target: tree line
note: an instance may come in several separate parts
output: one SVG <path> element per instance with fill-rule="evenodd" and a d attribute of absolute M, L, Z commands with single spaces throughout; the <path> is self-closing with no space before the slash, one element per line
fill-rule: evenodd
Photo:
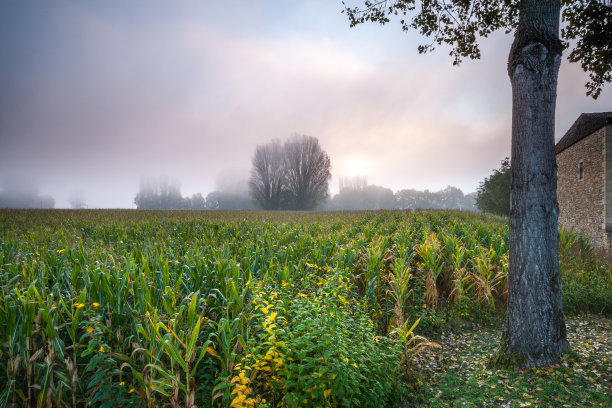
<path fill-rule="evenodd" d="M 259 208 L 253 202 L 246 191 L 246 189 L 223 188 L 210 192 L 205 198 L 200 192 L 194 193 L 191 197 L 187 196 L 183 197 L 180 191 L 180 183 L 176 180 L 169 180 L 164 177 L 159 178 L 150 178 L 141 181 L 139 191 L 133 200 L 137 209 L 154 210 L 213 210 L 217 209 L 230 210 L 254 210 Z"/>
<path fill-rule="evenodd" d="M 256 147 L 252 160 L 252 165 L 249 179 L 235 186 L 216 189 L 205 197 L 200 192 L 186 198 L 181 195 L 179 182 L 175 180 L 169 182 L 167 178 L 143 180 L 134 201 L 138 209 L 233 210 L 318 210 L 329 211 L 348 210 L 419 209 L 455 209 L 469 211 L 483 211 L 507 216 L 507 211 L 490 206 L 490 202 L 509 204 L 509 162 L 506 158 L 504 167 L 482 182 L 477 193 L 464 194 L 459 188 L 450 186 L 438 191 L 403 189 L 394 193 L 390 188 L 368 184 L 366 177 L 339 178 L 339 192 L 330 198 L 329 183 L 331 176 L 331 159 L 321 147 L 316 137 L 295 134 L 283 142 L 276 139 Z M 499 171 L 505 175 L 500 180 Z M 508 185 L 503 184 L 507 178 Z"/>

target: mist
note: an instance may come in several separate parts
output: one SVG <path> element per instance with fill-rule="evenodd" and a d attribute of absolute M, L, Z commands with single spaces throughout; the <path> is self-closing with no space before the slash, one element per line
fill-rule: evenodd
<path fill-rule="evenodd" d="M 37 182 L 27 177 L 17 175 L 12 177 L 3 176 L 1 181 L 0 196 L 0 208 L 8 208 L 49 209 L 55 207 L 55 201 L 52 196 L 44 194 L 40 194 Z"/>
<path fill-rule="evenodd" d="M 0 2 L 0 176 L 2 193 L 11 205 L 40 202 L 41 196 L 51 196 L 60 209 L 84 205 L 88 208 L 136 208 L 134 201 L 142 178 L 164 176 L 179 180 L 183 198 L 198 194 L 221 202 L 231 193 L 247 207 L 243 182 L 217 180 L 228 169 L 249 169 L 255 146 L 273 139 L 283 139 L 295 132 L 316 136 L 332 161 L 333 195 L 339 178 L 366 174 L 370 183 L 396 192 L 402 189 L 438 191 L 450 185 L 471 193 L 501 159 L 510 155 L 511 93 L 505 65 L 512 38 L 499 32 L 481 42 L 482 59 L 454 67 L 444 46 L 432 54 L 418 55 L 417 46 L 422 40 L 417 33 L 403 33 L 399 27 L 364 26 L 350 29 L 340 1 L 314 0 L 279 3 L 271 0 L 224 3 L 184 1 L 170 3 L 154 0 L 88 2 L 64 1 Z M 596 101 L 585 96 L 586 76 L 579 66 L 563 61 L 560 71 L 556 120 L 558 140 L 582 112 L 607 111 L 612 104 L 612 91 L 608 85 Z M 37 188 L 25 193 L 9 181 L 25 174 Z M 76 192 L 82 200 L 73 201 Z"/>

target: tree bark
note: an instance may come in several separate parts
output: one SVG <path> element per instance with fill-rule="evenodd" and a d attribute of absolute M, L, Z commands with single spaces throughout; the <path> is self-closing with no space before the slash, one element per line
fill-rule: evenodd
<path fill-rule="evenodd" d="M 560 0 L 522 0 L 520 8 L 519 23 L 508 61 L 508 70 L 511 81 L 513 98 L 511 170 L 512 176 L 509 245 L 508 304 L 505 326 L 499 350 L 490 362 L 494 365 L 503 365 L 517 368 L 544 367 L 556 364 L 568 346 L 562 306 L 558 253 L 558 207 L 556 191 L 556 161 L 554 151 L 554 134 L 557 81 L 562 45 L 559 38 Z"/>

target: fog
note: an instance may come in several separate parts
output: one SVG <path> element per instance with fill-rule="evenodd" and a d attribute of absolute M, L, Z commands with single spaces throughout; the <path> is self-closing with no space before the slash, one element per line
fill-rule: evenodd
<path fill-rule="evenodd" d="M 3 188 L 0 192 L 0 208 L 29 208 L 46 209 L 55 207 L 55 201 L 52 196 L 44 194 L 40 194 L 36 181 L 20 175 L 16 175 L 11 178 L 3 177 L 2 183 Z"/>
<path fill-rule="evenodd" d="M 181 197 L 206 196 L 214 192 L 243 196 L 255 146 L 296 133 L 316 136 L 332 161 L 331 195 L 337 194 L 339 177 L 367 176 L 368 183 L 395 191 L 407 189 L 439 191 L 451 185 L 468 195 L 510 151 L 511 95 L 505 64 L 512 37 L 499 33 L 482 42 L 482 59 L 454 67 L 445 46 L 428 55 L 418 55 L 416 48 L 423 40 L 415 33 L 403 33 L 398 26 L 364 25 L 350 30 L 341 3 L 326 0 L 201 2 L 123 1 L 0 2 L 0 192 L 11 204 L 24 200 L 33 206 L 45 196 L 54 197 L 55 207 L 134 208 L 142 178 L 163 177 L 180 182 Z M 586 76 L 577 65 L 564 61 L 560 70 L 557 110 L 557 140 L 582 112 L 605 111 L 612 107 L 612 91 L 608 85 L 596 102 L 585 96 Z"/>

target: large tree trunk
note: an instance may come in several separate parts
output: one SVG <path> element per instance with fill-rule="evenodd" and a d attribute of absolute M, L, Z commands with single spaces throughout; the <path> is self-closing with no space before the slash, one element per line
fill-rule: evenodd
<path fill-rule="evenodd" d="M 554 151 L 554 133 L 557 80 L 562 48 L 559 36 L 560 0 L 523 0 L 521 4 L 519 22 L 509 59 L 508 68 L 512 86 L 513 98 L 511 172 L 512 177 L 509 244 L 510 250 L 508 282 L 508 306 L 505 326 L 499 351 L 492 361 L 493 365 L 507 365 L 519 368 L 544 367 L 558 363 L 568 345 L 562 308 L 561 287 L 558 259 L 558 206 L 556 192 L 556 163 Z"/>

